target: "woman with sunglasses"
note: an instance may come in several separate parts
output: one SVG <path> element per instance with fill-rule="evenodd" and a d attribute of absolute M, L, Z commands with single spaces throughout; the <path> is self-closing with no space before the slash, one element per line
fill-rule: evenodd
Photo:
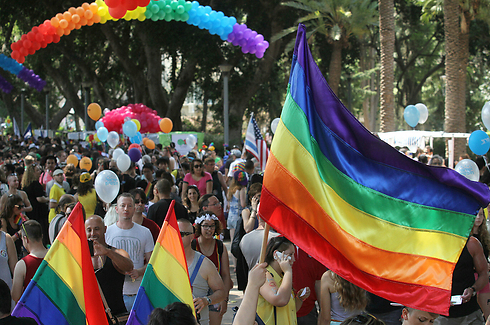
<path fill-rule="evenodd" d="M 365 310 L 369 300 L 366 291 L 347 281 L 330 270 L 328 270 L 323 275 L 321 281 L 321 302 L 320 307 L 321 311 L 318 320 L 318 325 L 340 324 L 343 321 L 351 316 L 359 314 Z"/>
<path fill-rule="evenodd" d="M 189 185 L 187 189 L 186 197 L 184 200 L 184 206 L 187 208 L 189 219 L 192 223 L 195 220 L 200 209 L 199 206 L 200 193 L 198 188 L 194 185 Z"/>
<path fill-rule="evenodd" d="M 134 197 L 135 209 L 132 219 L 133 222 L 143 226 L 149 229 L 151 233 L 155 244 L 159 236 L 160 231 L 160 227 L 152 220 L 146 218 L 146 206 L 147 200 L 146 195 L 142 188 L 137 188 L 128 192 Z"/>
<path fill-rule="evenodd" d="M 213 185 L 212 177 L 209 173 L 204 171 L 203 164 L 202 160 L 196 158 L 190 163 L 191 171 L 187 174 L 186 174 L 183 181 L 182 192 L 182 201 L 184 201 L 186 196 L 187 190 L 188 185 L 196 185 L 198 188 L 201 195 L 210 194 L 212 193 L 212 189 Z"/>
<path fill-rule="evenodd" d="M 7 233 L 11 236 L 14 241 L 16 248 L 18 259 L 25 257 L 22 250 L 21 231 L 20 233 L 21 226 L 23 222 L 29 219 L 22 214 L 24 204 L 22 199 L 19 195 L 13 194 L 15 195 L 9 195 L 6 201 L 6 203 L 2 208 L 0 215 L 2 226 L 1 230 Z"/>
<path fill-rule="evenodd" d="M 229 256 L 226 248 L 221 240 L 214 238 L 221 233 L 222 227 L 216 215 L 209 211 L 202 211 L 195 220 L 195 226 L 196 230 L 195 235 L 197 238 L 193 240 L 191 245 L 193 249 L 199 252 L 210 259 L 214 264 L 223 281 L 226 293 L 228 297 L 229 292 L 233 287 L 233 282 L 230 275 Z M 217 325 L 221 324 L 222 317 L 226 313 L 228 298 L 225 299 L 225 300 L 218 304 L 212 305 L 209 306 L 209 313 L 210 325 Z"/>
<path fill-rule="evenodd" d="M 292 265 L 295 260 L 295 245 L 285 237 L 275 237 L 270 239 L 266 249 L 265 261 L 267 264 L 266 282 L 261 286 L 257 309 L 257 314 L 266 325 L 297 324 L 296 312 L 301 308 L 302 302 L 308 298 L 311 290 L 307 287 L 299 290 L 295 295 L 292 285 Z"/>

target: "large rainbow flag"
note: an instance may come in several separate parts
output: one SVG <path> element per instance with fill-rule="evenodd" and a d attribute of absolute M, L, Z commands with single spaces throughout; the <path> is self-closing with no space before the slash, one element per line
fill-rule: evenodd
<path fill-rule="evenodd" d="M 450 294 L 453 269 L 465 244 L 478 209 L 490 202 L 490 190 L 483 184 L 470 181 L 448 168 L 426 166 L 405 156 L 372 134 L 348 111 L 331 90 L 314 61 L 306 41 L 304 25 L 299 25 L 286 99 L 279 124 L 275 134 L 265 174 L 259 214 L 273 227 L 290 239 L 308 253 L 344 278 L 369 291 L 392 301 L 415 308 L 447 315 L 450 303 Z"/>
<path fill-rule="evenodd" d="M 18 317 L 32 317 L 41 325 L 63 324 L 96 325 L 108 324 L 93 267 L 91 259 L 85 230 L 82 204 L 78 203 L 73 210 L 22 296 L 12 314 Z"/>
<path fill-rule="evenodd" d="M 189 278 L 187 264 L 182 241 L 174 210 L 175 201 L 173 200 L 170 205 L 152 254 L 144 275 L 128 320 L 126 325 L 145 325 L 148 321 L 148 317 L 154 308 L 158 307 L 163 308 L 172 303 L 177 302 L 182 302 L 187 304 L 194 310 L 193 298 Z"/>

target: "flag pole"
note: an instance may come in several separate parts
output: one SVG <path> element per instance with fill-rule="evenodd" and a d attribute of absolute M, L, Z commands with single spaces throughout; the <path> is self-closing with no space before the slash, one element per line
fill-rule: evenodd
<path fill-rule="evenodd" d="M 263 263 L 265 259 L 266 249 L 268 241 L 268 237 L 270 229 L 270 226 L 267 222 L 264 229 L 263 239 L 260 256 L 259 263 Z"/>

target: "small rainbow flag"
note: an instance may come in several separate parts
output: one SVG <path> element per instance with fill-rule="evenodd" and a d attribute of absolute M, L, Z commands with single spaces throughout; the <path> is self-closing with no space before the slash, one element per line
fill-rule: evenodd
<path fill-rule="evenodd" d="M 274 228 L 286 236 L 309 254 L 352 283 L 389 300 L 411 307 L 447 315 L 450 304 L 452 273 L 472 228 L 477 210 L 490 202 L 490 190 L 483 184 L 470 181 L 448 168 L 426 166 L 405 156 L 369 132 L 344 106 L 330 89 L 313 58 L 307 44 L 304 25 L 299 25 L 286 99 L 279 124 L 275 134 L 265 173 L 259 214 Z"/>
<path fill-rule="evenodd" d="M 22 296 L 11 315 L 19 317 L 32 317 L 40 324 L 50 325 L 55 324 L 60 325 L 64 324 L 97 325 L 108 324 L 93 267 L 90 255 L 84 224 L 82 206 L 79 202 L 73 210 Z"/>
<path fill-rule="evenodd" d="M 176 302 L 182 302 L 187 304 L 194 310 L 192 293 L 189 278 L 187 264 L 182 241 L 174 210 L 175 201 L 173 200 L 170 205 L 152 254 L 144 275 L 128 320 L 126 325 L 145 325 L 148 321 L 148 317 L 154 308 L 164 308 L 169 304 Z"/>
<path fill-rule="evenodd" d="M 19 213 L 19 215 L 15 217 L 14 222 L 16 224 L 20 226 L 23 222 L 27 221 L 27 219 L 25 215 L 21 213 L 20 215 Z"/>

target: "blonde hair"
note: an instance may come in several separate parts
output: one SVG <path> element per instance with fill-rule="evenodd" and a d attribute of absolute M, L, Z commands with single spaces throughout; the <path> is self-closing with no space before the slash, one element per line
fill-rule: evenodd
<path fill-rule="evenodd" d="M 341 306 L 345 309 L 349 311 L 358 310 L 364 310 L 369 302 L 368 296 L 366 291 L 353 284 L 334 273 L 331 272 L 334 283 L 334 289 L 338 294 L 339 301 Z"/>

